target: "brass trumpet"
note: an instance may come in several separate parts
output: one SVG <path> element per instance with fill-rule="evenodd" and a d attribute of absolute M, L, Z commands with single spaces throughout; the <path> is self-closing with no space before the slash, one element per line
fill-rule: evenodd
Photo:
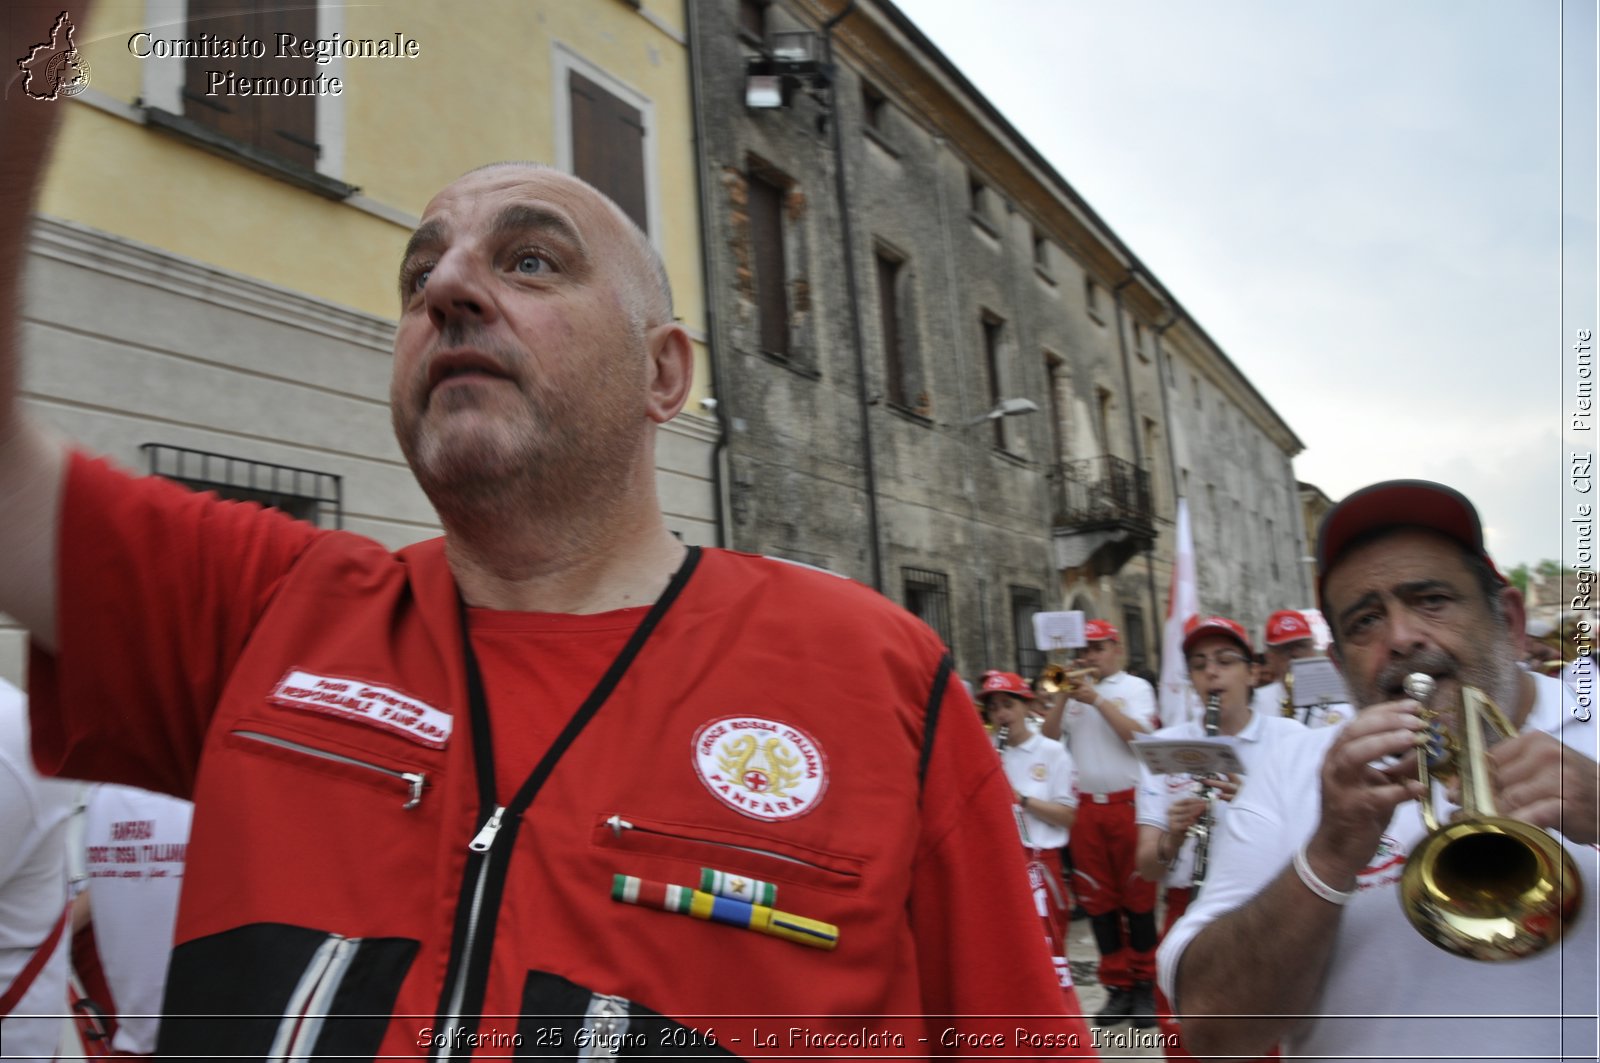
<path fill-rule="evenodd" d="M 1074 685 L 1076 681 L 1092 674 L 1095 669 L 1089 668 L 1069 669 L 1058 663 L 1049 663 L 1042 670 L 1036 684 L 1037 690 L 1042 693 L 1053 694 Z"/>
<path fill-rule="evenodd" d="M 1486 717 L 1506 738 L 1516 733 L 1498 706 L 1477 688 L 1463 687 L 1458 737 L 1438 725 L 1428 700 L 1436 687 L 1432 677 L 1417 672 L 1405 679 L 1405 692 L 1424 706 L 1423 715 L 1434 729 L 1428 748 L 1418 750 L 1418 779 L 1422 783 L 1421 812 L 1429 833 L 1408 857 L 1399 887 L 1403 911 L 1418 932 L 1439 948 L 1470 959 L 1496 961 L 1532 955 L 1558 942 L 1578 914 L 1582 897 L 1581 877 L 1574 861 L 1559 841 L 1542 829 L 1496 814 L 1490 786 L 1483 728 Z M 1432 805 L 1432 779 L 1460 774 L 1462 811 L 1455 821 L 1441 827 Z"/>
<path fill-rule="evenodd" d="M 1292 667 L 1285 672 L 1282 682 L 1284 693 L 1280 704 L 1281 716 L 1292 719 L 1296 717 L 1296 711 L 1293 699 L 1294 687 L 1294 674 Z"/>

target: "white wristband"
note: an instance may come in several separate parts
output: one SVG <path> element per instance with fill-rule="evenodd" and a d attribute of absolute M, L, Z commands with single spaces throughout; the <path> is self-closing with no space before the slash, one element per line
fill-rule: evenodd
<path fill-rule="evenodd" d="M 1305 846 L 1303 845 L 1294 853 L 1293 866 L 1302 883 L 1313 893 L 1325 901 L 1338 906 L 1346 905 L 1355 895 L 1355 891 L 1341 891 L 1333 888 L 1321 880 L 1310 867 L 1307 859 Z"/>

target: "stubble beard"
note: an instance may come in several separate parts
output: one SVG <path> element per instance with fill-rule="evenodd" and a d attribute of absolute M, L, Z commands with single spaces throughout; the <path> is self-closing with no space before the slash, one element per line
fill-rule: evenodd
<path fill-rule="evenodd" d="M 462 526 L 514 524 L 531 517 L 571 512 L 596 497 L 613 496 L 626 489 L 636 465 L 643 414 L 631 417 L 625 394 L 613 378 L 622 374 L 605 372 L 594 401 L 575 402 L 555 394 L 532 392 L 524 382 L 517 381 L 515 401 L 506 395 L 482 396 L 464 388 L 421 397 L 404 416 L 396 403 L 393 418 L 397 440 L 422 489 L 445 522 Z"/>

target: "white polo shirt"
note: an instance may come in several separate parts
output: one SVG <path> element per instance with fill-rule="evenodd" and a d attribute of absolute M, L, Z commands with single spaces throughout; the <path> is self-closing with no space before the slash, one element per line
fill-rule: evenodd
<path fill-rule="evenodd" d="M 1335 726 L 1353 717 L 1356 710 L 1347 702 L 1321 704 L 1295 710 L 1295 718 L 1311 728 Z M 1282 701 L 1285 693 L 1282 681 L 1274 681 L 1254 690 L 1250 707 L 1260 715 L 1282 717 Z"/>
<path fill-rule="evenodd" d="M 1012 787 L 1021 797 L 1076 807 L 1078 802 L 1075 788 L 1073 759 L 1061 743 L 1031 731 L 1026 742 L 1007 746 L 1001 750 L 1002 766 Z M 1039 849 L 1055 849 L 1067 844 L 1069 833 L 1066 828 L 1048 822 L 1023 809 L 1024 845 Z"/>
<path fill-rule="evenodd" d="M 1561 943 L 1535 956 L 1504 962 L 1481 962 L 1457 957 L 1430 944 L 1404 919 L 1397 889 L 1407 856 L 1426 835 L 1416 801 L 1399 805 L 1370 866 L 1358 876 L 1356 895 L 1345 905 L 1322 988 L 1308 1010 L 1314 1015 L 1283 1041 L 1284 1058 L 1371 1061 L 1417 1059 L 1594 1059 L 1599 1026 L 1595 1016 L 1600 930 L 1600 851 L 1563 841 L 1583 880 L 1582 911 Z M 1179 1011 L 1174 982 L 1181 955 L 1204 926 L 1250 899 L 1286 868 L 1295 850 L 1313 834 L 1320 816 L 1320 768 L 1337 728 L 1310 729 L 1277 745 L 1244 789 L 1213 841 L 1207 887 L 1170 932 L 1157 953 L 1160 984 Z M 1547 731 L 1591 759 L 1600 759 L 1600 726 L 1577 719 L 1572 694 L 1558 680 L 1535 676 L 1537 699 L 1523 729 Z M 1440 820 L 1447 820 L 1454 809 L 1442 800 L 1443 786 L 1436 785 Z"/>
<path fill-rule="evenodd" d="M 1078 772 L 1078 791 L 1085 794 L 1112 793 L 1136 788 L 1139 780 L 1139 761 L 1095 706 L 1068 699 L 1062 717 L 1062 731 Z M 1148 682 L 1122 671 L 1095 683 L 1097 692 L 1109 701 L 1115 703 L 1123 714 L 1150 729 L 1158 719 L 1154 690 Z"/>
<path fill-rule="evenodd" d="M 86 863 L 96 940 L 104 974 L 120 1016 L 113 1047 L 122 1052 L 147 1055 L 154 1050 L 178 904 L 186 862 L 186 852 L 193 807 L 188 801 L 127 786 L 99 785 L 90 794 L 85 826 Z"/>
<path fill-rule="evenodd" d="M 18 689 L 0 679 L 0 996 L 7 992 L 61 918 L 67 899 L 66 830 L 76 800 L 77 784 L 38 776 L 29 753 L 25 696 Z M 64 930 L 45 965 L 0 1028 L 0 1051 L 10 1057 L 53 1059 L 65 1010 L 70 933 Z"/>
<path fill-rule="evenodd" d="M 1229 736 L 1245 770 L 1244 781 L 1248 781 L 1274 749 L 1291 736 L 1304 732 L 1305 727 L 1298 722 L 1278 715 L 1267 715 L 1252 710 L 1251 718 L 1236 736 Z M 1166 830 L 1171 801 L 1197 795 L 1200 784 L 1191 776 L 1184 774 L 1155 775 L 1140 762 L 1141 781 L 1137 798 L 1136 823 Z M 1189 887 L 1192 883 L 1196 838 L 1187 837 L 1163 880 L 1167 887 Z M 1204 723 L 1191 721 L 1160 729 L 1151 737 L 1169 739 L 1202 738 L 1205 734 Z M 1232 802 L 1218 800 L 1213 803 L 1213 839 L 1227 817 Z"/>

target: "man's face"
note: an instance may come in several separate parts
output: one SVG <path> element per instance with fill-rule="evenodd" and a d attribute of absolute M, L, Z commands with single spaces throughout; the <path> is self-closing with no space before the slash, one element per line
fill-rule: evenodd
<path fill-rule="evenodd" d="M 535 497 L 549 502 L 617 488 L 640 457 L 646 430 L 647 339 L 636 286 L 639 277 L 626 228 L 609 204 L 582 183 L 555 171 L 504 166 L 468 174 L 430 201 L 401 268 L 402 313 L 396 336 L 390 398 L 397 441 L 428 494 L 499 493 L 518 479 L 535 486 Z"/>
<path fill-rule="evenodd" d="M 1217 633 L 1197 639 L 1186 653 L 1186 665 L 1191 683 L 1203 701 L 1213 693 L 1221 694 L 1224 706 L 1237 707 L 1248 703 L 1252 687 L 1253 661 L 1236 640 Z"/>
<path fill-rule="evenodd" d="M 1103 679 L 1116 673 L 1120 666 L 1120 645 L 1114 640 L 1091 641 L 1080 655 L 1080 661 L 1094 669 L 1094 678 Z"/>
<path fill-rule="evenodd" d="M 1302 639 L 1291 643 L 1267 647 L 1266 655 L 1272 681 L 1281 681 L 1288 672 L 1291 660 L 1316 656 L 1315 643 L 1309 639 Z"/>
<path fill-rule="evenodd" d="M 1421 529 L 1405 529 L 1383 536 L 1347 552 L 1336 563 L 1325 582 L 1325 612 L 1338 634 L 1335 651 L 1347 686 L 1358 708 L 1403 696 L 1402 681 L 1408 673 L 1420 671 L 1438 678 L 1454 676 L 1465 684 L 1480 688 L 1510 713 L 1517 700 L 1518 682 L 1508 619 L 1521 624 L 1520 601 L 1504 594 L 1502 601 L 1518 615 L 1497 621 L 1458 545 L 1446 537 Z"/>

